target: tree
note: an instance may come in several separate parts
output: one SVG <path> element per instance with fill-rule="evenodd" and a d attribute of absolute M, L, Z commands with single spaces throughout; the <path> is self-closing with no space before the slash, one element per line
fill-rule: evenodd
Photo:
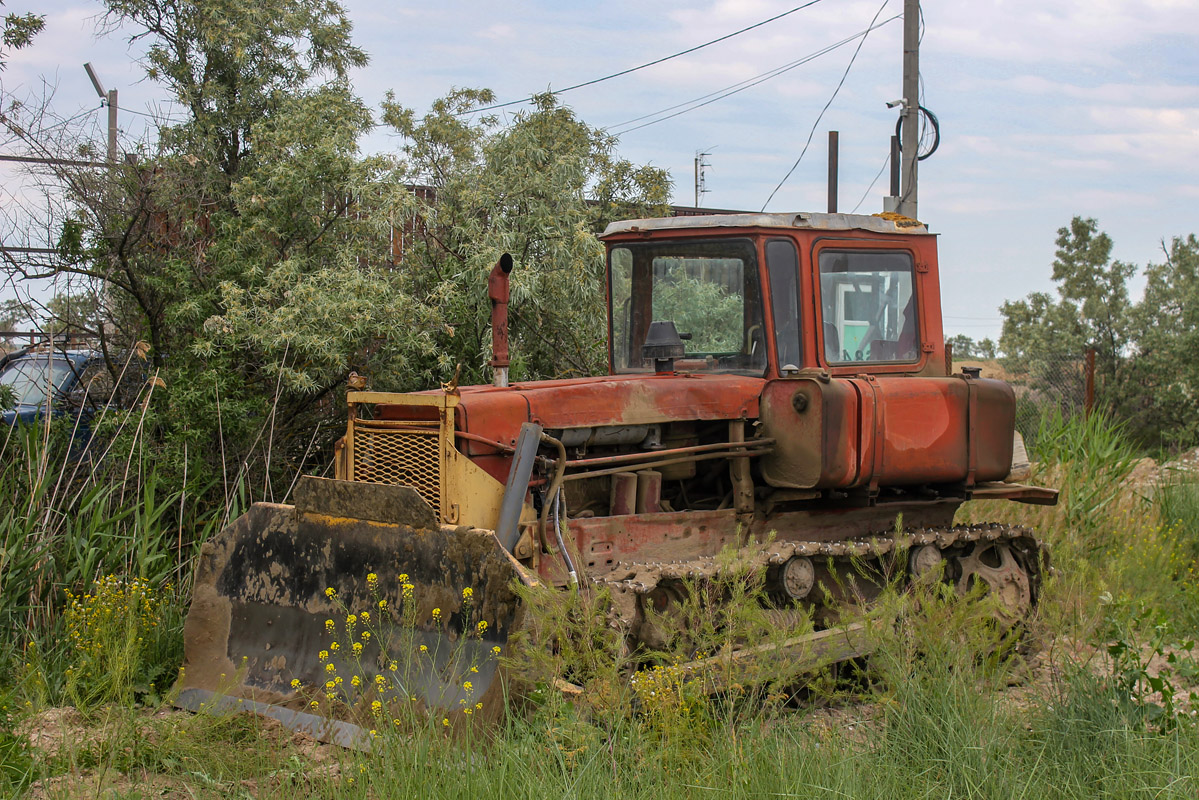
<path fill-rule="evenodd" d="M 1052 275 L 1057 285 L 1057 299 L 1044 292 L 1032 293 L 1022 300 L 1002 303 L 1000 311 L 1004 321 L 999 345 L 1009 372 L 1027 375 L 1030 386 L 1063 402 L 1077 405 L 1082 402 L 1082 359 L 1088 347 L 1096 350 L 1096 368 L 1101 394 L 1110 408 L 1120 400 L 1120 386 L 1127 357 L 1131 311 L 1126 280 L 1137 271 L 1134 265 L 1111 260 L 1112 239 L 1098 230 L 1097 220 L 1074 217 L 1069 227 L 1058 229 Z"/>
<path fill-rule="evenodd" d="M 1146 441 L 1158 444 L 1189 446 L 1199 443 L 1199 239 L 1192 235 L 1173 238 L 1168 246 L 1163 242 L 1164 263 L 1149 265 L 1146 270 L 1147 282 L 1143 297 L 1134 314 L 1135 355 L 1130 361 L 1131 379 L 1128 384 L 1136 391 L 1127 404 L 1135 428 Z"/>
<path fill-rule="evenodd" d="M 665 170 L 635 165 L 616 156 L 614 138 L 585 124 L 548 94 L 535 98 L 533 110 L 518 113 L 507 126 L 491 115 L 468 122 L 470 110 L 493 100 L 490 91 L 458 90 L 435 102 L 430 112 L 420 118 L 390 98 L 384 106 L 384 119 L 405 137 L 400 174 L 405 182 L 425 187 L 408 195 L 403 207 L 407 235 L 401 263 L 406 289 L 432 309 L 441 324 L 433 330 L 443 380 L 460 363 L 464 382 L 484 382 L 490 378 L 484 366 L 489 353 L 489 307 L 486 295 L 486 275 L 502 252 L 509 252 L 517 264 L 511 274 L 513 380 L 600 372 L 606 366 L 603 249 L 595 235 L 612 219 L 665 213 L 670 184 Z"/>
<path fill-rule="evenodd" d="M 24 48 L 31 44 L 35 35 L 43 29 L 45 20 L 44 15 L 36 15 L 31 13 L 21 14 L 9 14 L 3 17 L 3 31 L 0 35 L 0 70 L 3 70 L 8 58 L 9 51 Z M 0 7 L 5 5 L 4 0 L 0 0 Z"/>
<path fill-rule="evenodd" d="M 200 482 L 210 481 L 229 463 L 270 480 L 266 462 L 297 467 L 311 438 L 312 416 L 320 413 L 327 395 L 349 372 L 348 357 L 373 345 L 379 326 L 326 326 L 333 340 L 259 341 L 230 335 L 225 317 L 230 308 L 285 281 L 303 298 L 310 283 L 365 282 L 378 290 L 379 259 L 360 265 L 362 254 L 380 251 L 377 224 L 354 213 L 361 187 L 376 177 L 378 164 L 360 156 L 356 139 L 372 125 L 371 114 L 349 88 L 347 70 L 365 63 L 365 55 L 350 42 L 350 25 L 341 7 L 325 0 L 267 0 L 255 3 L 176 3 L 169 0 L 108 0 L 108 21 L 147 43 L 146 76 L 164 83 L 188 112 L 184 122 L 160 126 L 158 140 L 131 153 L 134 158 L 103 170 L 53 164 L 51 197 L 65 197 L 54 209 L 62 234 L 56 252 L 7 262 L 18 278 L 74 277 L 98 286 L 99 322 L 92 327 L 115 375 L 139 341 L 149 342 L 152 377 L 163 383 L 142 427 L 160 441 L 160 465 L 181 467 Z M 56 140 L 57 153 L 36 132 L 48 128 L 4 119 L 34 154 L 100 159 L 92 142 Z"/>
<path fill-rule="evenodd" d="M 1112 241 L 1105 233 L 1099 232 L 1096 220 L 1074 217 L 1069 228 L 1063 228 L 1058 231 L 1056 258 L 1053 264 L 1053 279 L 1059 283 L 1058 291 L 1063 300 L 1077 303 L 1081 333 L 1087 346 L 1095 348 L 1097 372 L 1113 383 L 1125 355 L 1131 308 L 1126 281 L 1137 272 L 1135 265 L 1111 260 Z"/>
<path fill-rule="evenodd" d="M 972 359 L 991 360 L 997 357 L 995 342 L 988 337 L 976 342 L 968 335 L 958 334 L 947 339 L 946 343 L 951 346 L 954 359 Z"/>
<path fill-rule="evenodd" d="M 490 100 L 486 90 L 461 90 L 438 102 L 422 119 L 389 98 L 383 113 L 406 139 L 403 155 L 363 156 L 357 142 L 375 123 L 345 74 L 366 57 L 350 43 L 348 23 L 339 6 L 322 0 L 272 0 L 251 4 L 109 0 L 110 18 L 149 42 L 146 75 L 167 84 L 189 115 L 180 123 L 160 126 L 158 139 L 115 167 L 99 170 L 54 166 L 69 199 L 57 212 L 62 235 L 53 255 L 9 265 L 19 277 L 79 276 L 100 288 L 97 334 L 115 372 L 139 341 L 149 343 L 149 378 L 160 382 L 141 428 L 156 439 L 161 467 L 175 466 L 200 483 L 249 475 L 267 498 L 282 499 L 271 476 L 301 468 L 337 437 L 345 409 L 335 398 L 351 370 L 369 375 L 376 390 L 425 389 L 463 369 L 463 380 L 485 380 L 489 340 L 485 275 L 500 253 L 510 251 L 519 263 L 512 281 L 513 378 L 595 371 L 603 362 L 603 253 L 595 234 L 613 215 L 662 209 L 669 188 L 665 173 L 616 158 L 613 139 L 589 127 L 547 97 L 505 126 L 492 116 L 468 121 L 458 114 Z M 80 140 L 73 153 L 98 159 L 92 143 Z"/>

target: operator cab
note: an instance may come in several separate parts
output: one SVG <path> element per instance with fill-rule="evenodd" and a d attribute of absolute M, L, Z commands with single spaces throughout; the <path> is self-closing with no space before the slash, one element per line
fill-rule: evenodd
<path fill-rule="evenodd" d="M 716 373 L 772 377 L 813 369 L 844 375 L 867 373 L 945 374 L 934 237 L 916 221 L 861 215 L 821 214 L 744 214 L 638 220 L 616 223 L 607 228 L 611 373 L 652 373 L 665 362 L 653 358 L 663 328 L 656 326 L 650 350 L 645 347 L 652 323 L 671 323 L 678 336 L 678 357 L 669 362 L 673 372 Z"/>

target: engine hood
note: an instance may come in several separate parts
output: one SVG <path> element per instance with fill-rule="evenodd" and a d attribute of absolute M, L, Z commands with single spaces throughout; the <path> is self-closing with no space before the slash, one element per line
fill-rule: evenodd
<path fill-rule="evenodd" d="M 523 422 L 534 422 L 550 430 L 619 425 L 650 424 L 688 420 L 714 420 L 758 417 L 758 400 L 766 380 L 745 375 L 673 374 L 639 374 L 516 383 L 508 387 L 478 386 L 461 387 L 456 422 L 457 429 L 510 445 L 514 443 Z M 468 454 L 481 454 L 490 450 L 484 444 L 464 442 Z"/>

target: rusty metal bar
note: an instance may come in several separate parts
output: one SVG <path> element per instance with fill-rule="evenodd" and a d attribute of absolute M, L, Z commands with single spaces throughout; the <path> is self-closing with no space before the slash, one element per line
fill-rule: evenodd
<path fill-rule="evenodd" d="M 748 458 L 766 455 L 773 452 L 773 448 L 765 448 L 755 449 L 754 444 L 746 444 L 746 452 L 740 453 L 721 452 L 702 454 L 696 454 L 658 461 L 650 461 L 633 465 L 626 465 L 588 472 L 583 472 L 566 475 L 564 480 L 568 481 L 585 479 L 604 476 L 624 472 L 634 472 L 641 469 L 649 469 L 681 463 L 704 461 L 716 459 Z"/>
<path fill-rule="evenodd" d="M 748 454 L 733 452 L 730 455 L 730 474 L 734 489 L 734 507 L 739 515 L 752 515 L 754 510 L 754 503 L 753 482 L 749 472 Z M 745 421 L 738 419 L 729 421 L 729 436 L 731 441 L 737 443 L 745 442 Z"/>
<path fill-rule="evenodd" d="M 899 142 L 899 137 L 892 135 L 890 142 L 890 196 L 898 198 L 900 194 L 900 179 L 901 169 L 900 165 L 901 157 Z"/>
<path fill-rule="evenodd" d="M 458 437 L 493 447 L 502 452 L 509 453 L 515 452 L 514 448 L 496 440 L 489 439 L 486 437 L 463 431 L 456 431 L 454 435 Z"/>
<path fill-rule="evenodd" d="M 828 131 L 828 214 L 837 213 L 838 201 L 838 193 L 839 131 Z"/>
<path fill-rule="evenodd" d="M 727 442 L 667 449 L 638 453 L 634 453 L 569 461 L 565 464 L 569 468 L 584 468 L 595 466 L 635 463 L 648 457 L 654 458 L 738 448 L 766 446 L 775 444 L 775 439 L 757 439 L 750 442 Z"/>

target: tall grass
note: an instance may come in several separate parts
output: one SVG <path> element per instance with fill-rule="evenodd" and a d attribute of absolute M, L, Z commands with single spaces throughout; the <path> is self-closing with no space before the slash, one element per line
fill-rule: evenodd
<path fill-rule="evenodd" d="M 25 687 L 43 701 L 62 699 L 73 655 L 64 616 L 70 594 L 85 598 L 108 576 L 137 579 L 160 595 L 185 593 L 195 549 L 215 525 L 189 506 L 182 489 L 163 490 L 152 464 L 130 464 L 110 453 L 102 461 L 98 452 L 81 453 L 68 428 L 58 423 L 47 426 L 23 426 L 6 430 L 0 444 L 0 496 L 13 499 L 0 510 L 0 673 L 0 685 L 35 675 L 34 685 Z M 167 658 L 177 661 L 181 653 L 166 653 Z"/>

